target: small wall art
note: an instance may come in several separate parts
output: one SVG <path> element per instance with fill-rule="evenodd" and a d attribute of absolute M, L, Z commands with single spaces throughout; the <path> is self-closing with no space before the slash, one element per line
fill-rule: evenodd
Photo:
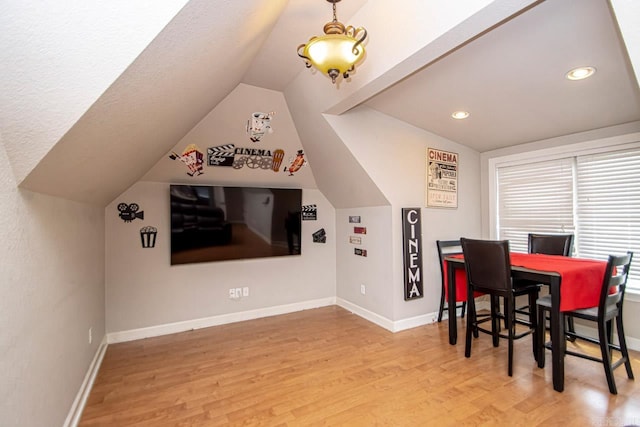
<path fill-rule="evenodd" d="M 285 153 L 284 150 L 280 149 L 276 149 L 273 154 L 272 169 L 275 173 L 279 171 L 283 161 Z"/>
<path fill-rule="evenodd" d="M 289 174 L 289 176 L 293 176 L 295 172 L 299 171 L 306 163 L 303 150 L 298 150 L 296 157 L 291 161 L 289 167 L 285 167 L 283 170 Z"/>
<path fill-rule="evenodd" d="M 349 243 L 358 245 L 362 244 L 362 238 L 359 236 L 349 236 Z"/>
<path fill-rule="evenodd" d="M 234 159 L 232 165 L 234 169 L 240 169 L 246 166 L 246 167 L 250 169 L 273 170 L 273 155 L 270 149 L 264 149 L 248 148 L 236 147 L 234 151 Z"/>
<path fill-rule="evenodd" d="M 271 121 L 276 112 L 265 113 L 261 112 L 254 112 L 251 116 L 247 122 L 246 131 L 249 136 L 251 141 L 256 142 L 260 141 L 266 133 L 274 133 L 271 125 Z"/>
<path fill-rule="evenodd" d="M 117 209 L 119 212 L 119 217 L 125 222 L 131 222 L 136 219 L 144 220 L 144 211 L 140 211 L 140 206 L 136 203 L 129 203 L 131 204 L 124 203 L 120 203 L 117 205 Z"/>
<path fill-rule="evenodd" d="M 427 165 L 426 190 L 426 207 L 432 207 L 457 208 L 458 161 L 458 154 L 430 148 L 428 148 L 426 161 Z"/>
<path fill-rule="evenodd" d="M 367 232 L 367 231 L 366 227 L 356 227 L 358 226 L 354 227 L 354 233 L 357 234 L 366 234 Z"/>
<path fill-rule="evenodd" d="M 229 167 L 233 165 L 234 160 L 234 156 L 235 144 L 228 144 L 212 147 L 207 148 L 207 162 L 208 166 L 224 166 Z"/>
<path fill-rule="evenodd" d="M 318 243 L 326 243 L 326 231 L 322 228 L 313 233 L 312 238 L 313 236 L 313 242 Z"/>
<path fill-rule="evenodd" d="M 140 229 L 140 236 L 141 240 L 142 248 L 154 248 L 155 246 L 157 234 L 157 228 L 152 226 L 145 226 Z"/>
<path fill-rule="evenodd" d="M 310 205 L 303 205 L 302 208 L 302 220 L 317 220 L 317 206 L 314 204 Z"/>
<path fill-rule="evenodd" d="M 194 144 L 189 144 L 184 150 L 181 155 L 172 151 L 169 157 L 173 160 L 179 159 L 181 161 L 188 167 L 189 172 L 186 173 L 190 176 L 202 175 L 203 173 L 204 153 Z"/>
<path fill-rule="evenodd" d="M 367 257 L 367 250 L 365 249 L 358 248 L 354 248 L 354 254 L 360 256 Z"/>
<path fill-rule="evenodd" d="M 349 223 L 360 223 L 361 221 L 361 217 L 359 216 L 349 216 Z"/>
<path fill-rule="evenodd" d="M 403 254 L 404 268 L 404 297 L 405 301 L 423 297 L 422 268 L 422 255 L 421 242 L 422 238 L 421 229 L 421 215 L 420 208 L 402 208 L 403 234 L 403 246 L 404 250 Z"/>

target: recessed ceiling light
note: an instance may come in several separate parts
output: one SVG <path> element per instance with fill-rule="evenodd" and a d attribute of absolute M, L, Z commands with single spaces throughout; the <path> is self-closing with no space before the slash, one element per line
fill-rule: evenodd
<path fill-rule="evenodd" d="M 465 111 L 454 111 L 451 116 L 455 119 L 459 119 L 460 120 L 469 117 L 469 112 Z"/>
<path fill-rule="evenodd" d="M 573 69 L 566 73 L 566 78 L 570 80 L 581 80 L 589 77 L 597 71 L 594 67 L 588 66 L 586 67 L 581 67 Z"/>

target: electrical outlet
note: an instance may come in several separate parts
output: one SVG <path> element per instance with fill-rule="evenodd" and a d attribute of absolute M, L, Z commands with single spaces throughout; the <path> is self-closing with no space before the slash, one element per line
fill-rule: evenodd
<path fill-rule="evenodd" d="M 238 299 L 242 297 L 243 295 L 243 293 L 242 288 L 235 288 L 236 298 Z"/>
<path fill-rule="evenodd" d="M 236 289 L 232 288 L 230 289 L 229 290 L 229 298 L 231 299 L 235 299 L 237 298 L 236 293 Z"/>
<path fill-rule="evenodd" d="M 360 291 L 362 295 L 365 295 L 366 293 L 366 288 L 364 284 L 361 284 L 360 287 Z"/>
<path fill-rule="evenodd" d="M 248 297 L 249 295 L 249 288 L 247 287 L 243 287 L 242 290 L 242 296 L 244 297 Z"/>
<path fill-rule="evenodd" d="M 91 344 L 92 344 L 92 328 L 89 328 L 88 335 L 88 343 Z"/>

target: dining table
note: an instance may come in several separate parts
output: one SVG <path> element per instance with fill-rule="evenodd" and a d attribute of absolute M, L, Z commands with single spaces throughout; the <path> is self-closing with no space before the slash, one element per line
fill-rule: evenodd
<path fill-rule="evenodd" d="M 564 312 L 584 308 L 597 306 L 607 262 L 598 260 L 568 257 L 559 255 L 533 254 L 510 252 L 512 279 L 517 280 L 524 280 L 548 285 L 551 298 L 550 321 L 555 327 L 551 329 L 552 373 L 554 390 L 561 392 L 564 388 L 564 356 L 566 349 Z M 454 346 L 457 341 L 456 302 L 467 301 L 467 287 L 464 258 L 462 254 L 444 257 L 448 308 L 449 343 Z"/>

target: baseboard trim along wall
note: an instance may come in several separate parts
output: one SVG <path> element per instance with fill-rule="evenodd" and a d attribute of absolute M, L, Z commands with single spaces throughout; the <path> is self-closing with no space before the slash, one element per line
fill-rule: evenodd
<path fill-rule="evenodd" d="M 107 334 L 107 343 L 112 344 L 182 332 L 209 327 L 283 314 L 332 305 L 336 303 L 334 297 L 319 299 L 290 304 L 232 313 L 209 317 L 142 328 L 117 332 L 112 332 Z"/>
<path fill-rule="evenodd" d="M 82 384 L 63 425 L 65 427 L 76 427 L 79 422 L 96 377 L 98 373 L 108 345 L 105 336 L 99 346 L 86 374 Z"/>

